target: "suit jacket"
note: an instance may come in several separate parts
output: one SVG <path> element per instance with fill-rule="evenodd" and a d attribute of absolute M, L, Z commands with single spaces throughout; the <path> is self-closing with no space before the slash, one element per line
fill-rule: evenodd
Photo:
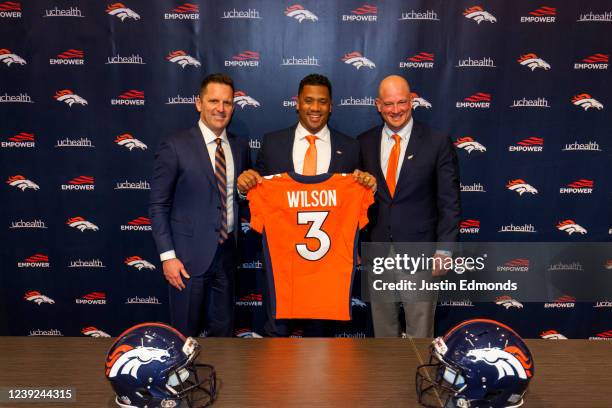
<path fill-rule="evenodd" d="M 214 170 L 201 132 L 198 126 L 188 130 L 171 136 L 161 141 L 155 157 L 155 165 L 151 187 L 149 212 L 152 222 L 153 235 L 159 254 L 173 249 L 178 259 L 182 261 L 191 277 L 201 275 L 208 269 L 216 252 L 221 221 L 220 213 L 221 201 L 215 179 Z M 234 163 L 234 177 L 250 167 L 250 156 L 248 144 L 245 140 L 227 133 Z M 234 190 L 234 235 L 240 227 L 237 194 Z"/>
<path fill-rule="evenodd" d="M 445 135 L 432 130 L 415 119 L 393 198 L 391 196 L 381 166 L 380 154 L 381 150 L 382 125 L 369 130 L 357 137 L 361 146 L 362 169 L 376 176 L 378 185 L 375 204 L 370 207 L 369 215 L 370 221 L 368 229 L 368 240 L 378 242 L 455 242 L 458 237 L 458 226 L 460 219 L 460 195 L 457 157 L 450 138 Z"/>
<path fill-rule="evenodd" d="M 293 151 L 293 145 L 297 124 L 291 127 L 264 135 L 262 145 L 257 157 L 255 168 L 262 176 L 277 174 L 294 170 L 293 159 L 292 155 Z M 359 144 L 356 140 L 330 128 L 331 154 L 331 159 L 328 173 L 352 173 L 355 169 L 359 168 Z"/>

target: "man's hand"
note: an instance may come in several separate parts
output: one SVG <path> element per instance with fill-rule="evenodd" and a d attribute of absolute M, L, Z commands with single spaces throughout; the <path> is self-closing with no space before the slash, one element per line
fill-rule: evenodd
<path fill-rule="evenodd" d="M 250 189 L 254 187 L 263 180 L 258 172 L 252 169 L 250 169 L 243 172 L 237 179 L 237 186 L 238 190 L 241 194 L 246 195 Z"/>
<path fill-rule="evenodd" d="M 449 256 L 443 254 L 437 253 L 434 256 L 434 266 L 432 272 L 432 276 L 436 277 L 441 276 L 445 276 L 449 269 L 444 267 L 447 263 L 449 266 L 452 262 L 448 261 L 453 259 Z"/>
<path fill-rule="evenodd" d="M 357 182 L 365 187 L 370 188 L 375 192 L 376 192 L 377 186 L 376 178 L 370 174 L 356 169 L 352 174 L 354 178 Z"/>
<path fill-rule="evenodd" d="M 182 262 L 178 258 L 174 258 L 162 262 L 164 276 L 170 284 L 177 289 L 181 290 L 185 288 L 185 286 L 182 280 L 181 276 L 188 280 L 190 277 L 185 268 Z"/>

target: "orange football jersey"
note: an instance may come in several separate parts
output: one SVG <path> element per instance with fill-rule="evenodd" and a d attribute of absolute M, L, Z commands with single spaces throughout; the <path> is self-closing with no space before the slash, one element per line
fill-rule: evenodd
<path fill-rule="evenodd" d="M 267 177 L 248 193 L 252 229 L 263 234 L 263 244 L 269 281 L 273 283 L 271 299 L 274 303 L 277 319 L 296 319 L 301 318 L 351 320 L 351 291 L 354 267 L 356 263 L 358 231 L 368 224 L 367 209 L 374 201 L 372 190 L 359 185 L 350 174 L 324 174 L 316 176 L 303 176 L 292 172 Z"/>

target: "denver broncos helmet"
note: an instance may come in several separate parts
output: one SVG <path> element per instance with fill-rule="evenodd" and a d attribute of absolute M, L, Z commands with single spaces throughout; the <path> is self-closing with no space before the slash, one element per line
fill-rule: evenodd
<path fill-rule="evenodd" d="M 216 376 L 214 367 L 207 364 L 197 364 L 196 360 L 200 352 L 200 347 L 195 339 L 186 337 L 173 327 L 160 323 L 144 323 L 129 328 L 120 335 L 111 347 L 107 355 L 105 366 L 105 374 L 116 394 L 115 402 L 122 408 L 171 408 L 180 406 L 193 408 L 207 407 L 216 400 Z M 199 377 L 205 370 L 208 376 Z"/>
<path fill-rule="evenodd" d="M 519 335 L 509 327 L 494 320 L 482 319 L 472 319 L 459 324 L 450 330 L 445 336 L 436 338 L 430 348 L 430 363 L 419 365 L 416 374 L 416 385 L 418 401 L 421 405 L 428 407 L 461 408 L 483 408 L 518 407 L 523 404 L 523 397 L 534 374 L 534 363 L 531 353 Z"/>

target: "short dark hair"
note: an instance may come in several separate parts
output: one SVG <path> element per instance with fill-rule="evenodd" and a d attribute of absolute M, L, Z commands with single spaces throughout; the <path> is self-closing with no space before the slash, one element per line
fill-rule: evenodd
<path fill-rule="evenodd" d="M 209 83 L 218 83 L 228 85 L 232 90 L 232 95 L 234 92 L 234 84 L 232 79 L 228 75 L 221 73 L 215 73 L 207 75 L 202 81 L 200 88 L 200 95 L 204 94 L 204 91 Z"/>
<path fill-rule="evenodd" d="M 330 80 L 326 76 L 314 73 L 315 74 L 310 74 L 305 77 L 300 81 L 299 85 L 298 96 L 302 91 L 304 86 L 308 85 L 325 86 L 328 90 L 331 99 L 332 94 L 332 86 Z"/>

